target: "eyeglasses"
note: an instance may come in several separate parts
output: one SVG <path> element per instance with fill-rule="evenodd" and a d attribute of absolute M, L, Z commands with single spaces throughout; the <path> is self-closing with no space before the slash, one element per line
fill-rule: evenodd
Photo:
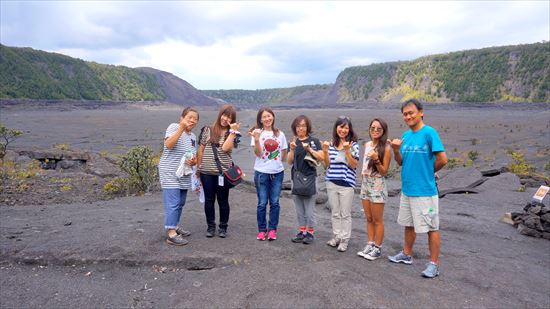
<path fill-rule="evenodd" d="M 370 127 L 370 131 L 373 132 L 379 132 L 379 133 L 383 131 L 383 129 L 379 127 Z"/>

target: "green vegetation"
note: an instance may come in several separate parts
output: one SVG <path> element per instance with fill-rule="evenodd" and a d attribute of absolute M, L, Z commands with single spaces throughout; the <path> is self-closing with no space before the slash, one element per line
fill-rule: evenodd
<path fill-rule="evenodd" d="M 119 167 L 129 175 L 125 178 L 118 177 L 105 184 L 103 189 L 106 192 L 113 195 L 124 194 L 142 194 L 150 191 L 151 187 L 159 181 L 157 168 L 158 164 L 159 156 L 154 154 L 153 150 L 148 146 L 137 146 L 130 149 L 126 154 L 122 156 L 119 162 Z"/>
<path fill-rule="evenodd" d="M 373 94 L 383 92 L 377 99 L 382 101 L 397 97 L 404 101 L 412 96 L 428 102 L 443 102 L 447 101 L 462 102 L 526 101 L 531 102 L 550 102 L 550 44 L 546 42 L 531 44 L 488 48 L 462 51 L 423 57 L 412 61 L 394 62 L 347 68 L 338 77 L 337 84 L 343 85 L 339 90 L 339 101 L 350 102 L 366 100 Z"/>
<path fill-rule="evenodd" d="M 23 134 L 23 132 L 19 130 L 7 128 L 3 125 L 0 122 L 0 159 L 3 159 L 5 155 L 8 145 L 16 139 Z"/>
<path fill-rule="evenodd" d="M 286 88 L 261 89 L 257 90 L 242 90 L 238 89 L 228 90 L 201 90 L 202 93 L 208 96 L 222 99 L 228 102 L 244 104 L 263 105 L 282 103 L 288 102 L 291 98 L 308 92 L 321 91 L 329 91 L 332 86 L 331 84 L 325 84 L 321 85 L 313 85 L 301 86 Z"/>
<path fill-rule="evenodd" d="M 468 159 L 472 161 L 472 162 L 477 160 L 476 159 L 479 157 L 479 152 L 475 151 L 474 152 L 473 150 L 468 152 Z"/>
<path fill-rule="evenodd" d="M 520 175 L 528 175 L 532 174 L 535 170 L 535 167 L 527 162 L 524 157 L 524 154 L 512 151 L 508 153 L 512 156 L 512 161 L 508 166 L 508 170 L 513 173 Z"/>
<path fill-rule="evenodd" d="M 29 48 L 22 48 L 8 47 L 0 44 L 0 98 L 54 99 L 99 100 L 127 100 L 131 101 L 154 100 L 161 100 L 165 98 L 159 86 L 156 76 L 150 73 L 122 66 L 116 66 L 99 64 L 69 57 L 64 55 L 36 50 Z"/>

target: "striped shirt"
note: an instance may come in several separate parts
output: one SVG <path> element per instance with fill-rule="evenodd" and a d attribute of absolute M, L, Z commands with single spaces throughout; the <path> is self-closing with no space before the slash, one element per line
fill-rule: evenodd
<path fill-rule="evenodd" d="M 191 177 L 190 175 L 179 178 L 175 175 L 177 169 L 184 154 L 191 151 L 196 156 L 196 138 L 195 134 L 191 132 L 188 134 L 183 132 L 175 145 L 172 149 L 168 149 L 164 144 L 162 155 L 159 164 L 159 175 L 161 187 L 165 189 L 190 189 L 191 185 Z M 179 126 L 179 123 L 171 123 L 167 129 L 165 135 L 165 139 L 175 134 Z"/>
<path fill-rule="evenodd" d="M 342 181 L 351 187 L 355 187 L 356 183 L 356 171 L 349 166 L 346 161 L 345 157 L 345 153 L 343 149 L 341 150 L 336 149 L 333 145 L 330 145 L 328 153 L 330 160 L 330 165 L 326 172 L 325 180 L 329 181 L 333 181 L 337 184 Z M 359 160 L 359 144 L 356 142 L 352 142 L 351 149 L 351 154 L 354 159 Z"/>
<path fill-rule="evenodd" d="M 202 156 L 201 166 L 199 168 L 199 172 L 203 174 L 214 175 L 219 175 L 220 173 L 216 163 L 211 144 L 207 141 L 210 139 L 211 130 L 210 127 L 205 127 L 199 141 L 200 145 L 204 145 L 204 150 Z M 228 170 L 232 163 L 231 152 L 224 152 L 221 147 L 225 141 L 227 135 L 222 135 L 219 140 L 217 150 L 222 169 L 224 171 Z"/>

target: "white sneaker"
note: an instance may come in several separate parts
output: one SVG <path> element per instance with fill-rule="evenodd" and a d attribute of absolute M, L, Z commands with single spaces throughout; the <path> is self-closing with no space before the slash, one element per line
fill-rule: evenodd
<path fill-rule="evenodd" d="M 374 247 L 363 257 L 366 259 L 372 261 L 378 259 L 381 255 L 381 248 L 376 246 L 372 246 Z"/>
<path fill-rule="evenodd" d="M 368 243 L 362 251 L 357 252 L 357 255 L 363 257 L 365 257 L 366 253 L 367 255 L 369 251 L 372 250 L 373 246 L 373 243 Z"/>

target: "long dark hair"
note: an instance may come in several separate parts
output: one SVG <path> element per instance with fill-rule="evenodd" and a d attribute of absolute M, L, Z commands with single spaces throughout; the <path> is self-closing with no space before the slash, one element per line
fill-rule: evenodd
<path fill-rule="evenodd" d="M 372 125 L 374 122 L 378 122 L 382 128 L 383 129 L 383 133 L 379 139 L 375 149 L 377 151 L 379 160 L 383 163 L 385 153 L 385 149 L 387 144 L 388 128 L 387 124 L 383 119 L 379 118 L 375 118 L 370 122 L 369 127 L 369 136 L 372 141 L 372 137 L 370 129 Z M 376 166 L 372 160 L 369 160 L 368 166 L 372 168 L 377 171 L 379 171 L 378 170 Z"/>
<path fill-rule="evenodd" d="M 212 126 L 210 137 L 208 142 L 214 144 L 218 144 L 223 130 L 226 129 L 228 133 L 228 128 L 221 127 L 221 117 L 224 115 L 231 118 L 231 123 L 236 122 L 236 110 L 234 106 L 230 104 L 224 104 L 220 109 L 217 117 L 215 121 Z"/>
<path fill-rule="evenodd" d="M 249 131 L 252 132 L 255 128 L 264 129 L 261 120 L 263 112 L 267 112 L 271 114 L 273 117 L 273 121 L 272 125 L 273 135 L 277 137 L 278 137 L 279 133 L 279 129 L 275 127 L 275 115 L 272 109 L 268 107 L 264 107 L 260 108 L 257 114 L 256 122 L 256 126 L 250 129 Z"/>
<path fill-rule="evenodd" d="M 337 128 L 342 125 L 347 124 L 349 128 L 349 130 L 348 134 L 345 139 L 348 142 L 356 142 L 357 140 L 357 136 L 353 129 L 352 123 L 350 118 L 346 116 L 342 116 L 338 117 L 333 127 L 333 144 L 336 148 L 340 146 L 340 139 L 337 133 Z"/>

